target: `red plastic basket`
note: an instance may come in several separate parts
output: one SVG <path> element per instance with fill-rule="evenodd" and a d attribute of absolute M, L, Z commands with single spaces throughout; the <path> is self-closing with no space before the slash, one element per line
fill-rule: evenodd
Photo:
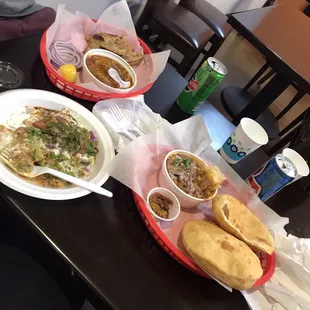
<path fill-rule="evenodd" d="M 106 99 L 115 98 L 126 98 L 136 96 L 144 93 L 152 87 L 153 83 L 149 84 L 142 89 L 123 94 L 108 93 L 89 90 L 85 88 L 64 80 L 52 66 L 47 58 L 46 49 L 46 39 L 47 29 L 43 35 L 40 42 L 40 53 L 42 60 L 44 64 L 47 75 L 50 80 L 55 86 L 68 94 L 85 100 L 97 102 L 97 101 Z M 144 54 L 150 54 L 152 53 L 150 49 L 142 40 L 138 38 L 140 44 L 144 51 Z"/>
<path fill-rule="evenodd" d="M 133 197 L 138 210 L 144 222 L 148 229 L 155 239 L 159 244 L 170 256 L 183 265 L 187 268 L 204 277 L 210 279 L 209 275 L 205 272 L 171 242 L 166 236 L 156 223 L 154 219 L 150 213 L 143 199 L 137 194 L 133 191 Z M 274 272 L 275 268 L 275 253 L 270 255 L 263 253 L 259 253 L 259 257 L 263 270 L 263 276 L 254 283 L 253 287 L 257 287 L 262 285 L 269 280 L 272 276 Z"/>

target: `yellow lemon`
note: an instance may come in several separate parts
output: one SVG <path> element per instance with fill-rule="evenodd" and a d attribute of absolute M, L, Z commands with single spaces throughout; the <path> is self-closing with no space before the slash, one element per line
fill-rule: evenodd
<path fill-rule="evenodd" d="M 77 72 L 76 67 L 72 64 L 64 64 L 66 65 L 62 65 L 59 69 L 61 76 L 66 80 L 70 82 L 76 82 L 77 76 Z"/>

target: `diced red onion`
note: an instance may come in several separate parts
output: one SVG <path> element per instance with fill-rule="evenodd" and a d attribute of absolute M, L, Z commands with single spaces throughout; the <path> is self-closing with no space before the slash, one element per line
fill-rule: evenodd
<path fill-rule="evenodd" d="M 93 166 L 89 165 L 85 167 L 84 170 L 88 172 L 90 172 L 92 167 Z"/>
<path fill-rule="evenodd" d="M 80 51 L 77 50 L 73 44 L 65 42 L 66 41 L 54 41 L 50 47 L 51 59 L 50 61 L 53 67 L 57 70 L 61 66 L 65 64 L 73 64 L 76 68 L 78 72 L 82 69 L 82 65 L 83 55 Z"/>
<path fill-rule="evenodd" d="M 90 130 L 91 139 L 93 142 L 97 142 L 98 140 L 98 139 L 92 130 L 91 132 Z"/>

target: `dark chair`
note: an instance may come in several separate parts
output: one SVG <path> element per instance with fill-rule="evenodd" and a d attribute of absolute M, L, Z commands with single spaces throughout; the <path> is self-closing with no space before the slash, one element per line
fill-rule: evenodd
<path fill-rule="evenodd" d="M 270 148 L 267 152 L 268 155 L 272 155 L 288 144 L 289 146 L 293 146 L 297 145 L 302 142 L 308 141 L 309 143 L 310 139 L 310 108 L 308 108 L 295 119 L 279 133 L 279 136 L 282 137 L 279 141 Z"/>
<path fill-rule="evenodd" d="M 210 42 L 212 46 L 210 50 L 205 52 L 208 56 L 213 56 L 218 47 L 216 47 L 217 43 L 217 40 L 212 39 L 214 33 L 209 26 L 204 23 L 201 19 L 191 12 L 180 5 L 168 0 L 148 0 L 140 17 L 136 24 L 136 29 L 139 36 L 140 36 L 149 43 L 154 50 L 159 50 L 158 46 L 162 41 L 166 42 L 183 54 L 183 60 L 178 64 L 171 59 L 169 61 L 172 65 L 176 66 L 177 70 L 181 75 L 185 76 L 197 58 L 204 50 L 207 43 Z M 157 39 L 153 42 L 149 39 L 153 35 L 158 35 Z"/>
<path fill-rule="evenodd" d="M 179 4 L 183 7 L 197 16 L 206 23 L 221 40 L 225 40 L 232 28 L 227 22 L 228 17 L 223 13 L 211 4 L 205 0 L 180 0 Z"/>
<path fill-rule="evenodd" d="M 44 269 L 41 267 L 27 255 L 15 248 L 0 244 L 0 309 L 21 310 L 32 310 L 36 309 L 55 310 L 69 310 L 71 309 L 70 305 L 65 296 L 60 290 L 57 285 Z"/>
<path fill-rule="evenodd" d="M 198 67 L 199 68 L 204 61 L 209 57 L 214 55 L 220 47 L 231 31 L 232 29 L 230 25 L 227 22 L 228 17 L 223 13 L 205 0 L 180 0 L 179 4 L 183 7 L 197 16 L 209 26 L 214 33 L 214 34 L 209 41 L 212 45 L 201 61 Z"/>
<path fill-rule="evenodd" d="M 259 70 L 254 76 L 246 85 L 242 90 L 247 91 L 257 82 L 258 85 L 262 85 L 265 82 L 276 73 L 276 70 L 272 68 L 270 64 L 267 59 L 267 61 Z M 276 116 L 276 120 L 279 120 L 297 104 L 306 94 L 306 92 L 299 88 L 298 84 L 293 83 L 292 86 L 298 90 L 297 94 L 294 97 L 284 109 Z M 267 69 L 271 67 L 271 68 L 268 73 L 264 76 L 262 76 L 267 70 Z"/>
<path fill-rule="evenodd" d="M 208 41 L 212 43 L 212 46 L 208 52 L 201 61 L 198 67 L 199 68 L 204 61 L 210 56 L 213 56 L 217 51 L 230 33 L 232 29 L 230 25 L 227 22 L 228 17 L 232 12 L 226 15 L 205 0 L 180 0 L 179 4 L 197 16 L 207 24 L 212 30 L 214 34 L 210 40 Z M 264 7 L 272 4 L 274 0 L 270 0 L 265 2 Z"/>
<path fill-rule="evenodd" d="M 166 0 L 148 0 L 142 13 L 136 25 L 136 28 L 139 35 L 146 39 L 150 37 L 152 33 L 158 35 L 157 39 L 151 45 L 156 51 L 160 42 L 165 41 L 174 47 L 185 56 L 179 66 L 172 60 L 169 61 L 177 67 L 178 72 L 185 76 L 199 55 L 203 52 L 204 56 L 198 67 L 210 56 L 214 56 L 232 29 L 227 22 L 227 16 L 205 0 L 180 0 L 179 5 L 172 1 Z M 205 47 L 206 43 L 212 44 L 206 52 Z M 147 31 L 145 25 L 149 25 Z"/>

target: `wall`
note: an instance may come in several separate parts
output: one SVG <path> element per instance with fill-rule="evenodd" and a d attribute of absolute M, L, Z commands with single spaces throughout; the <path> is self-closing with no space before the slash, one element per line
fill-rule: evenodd
<path fill-rule="evenodd" d="M 98 18 L 101 14 L 106 7 L 118 0 L 35 0 L 42 5 L 53 7 L 55 10 L 59 4 L 65 3 L 66 7 L 69 11 L 74 12 L 77 10 L 84 12 L 92 18 Z M 236 12 L 262 7 L 266 0 L 206 0 L 226 14 Z M 143 9 L 143 5 L 147 0 L 127 0 L 129 6 L 133 15 L 135 21 Z M 285 0 L 288 1 L 305 1 L 303 0 Z M 178 2 L 178 0 L 173 1 Z"/>
<path fill-rule="evenodd" d="M 115 0 L 36 0 L 37 3 L 54 8 L 56 11 L 59 4 L 61 4 L 66 3 L 66 9 L 74 13 L 77 9 L 78 10 L 85 13 L 92 18 L 98 18 L 104 10 L 106 8 L 111 4 L 117 1 Z"/>
<path fill-rule="evenodd" d="M 266 0 L 206 0 L 211 4 L 216 7 L 225 14 L 229 14 L 230 13 L 244 11 L 252 9 L 260 8 L 265 4 Z"/>

